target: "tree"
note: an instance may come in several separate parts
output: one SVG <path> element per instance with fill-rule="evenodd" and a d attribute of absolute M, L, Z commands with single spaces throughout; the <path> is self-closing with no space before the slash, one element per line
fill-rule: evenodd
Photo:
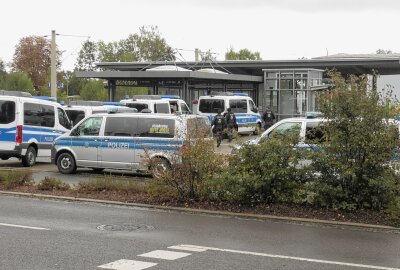
<path fill-rule="evenodd" d="M 95 63 L 99 61 L 99 57 L 98 44 L 92 41 L 88 40 L 86 40 L 82 45 L 82 47 L 78 55 L 77 62 L 75 66 L 78 70 L 92 71 L 96 69 Z"/>
<path fill-rule="evenodd" d="M 87 80 L 84 85 L 80 92 L 80 95 L 83 100 L 92 100 L 103 101 L 107 100 L 107 92 L 105 88 L 104 89 L 103 81 L 101 80 Z"/>
<path fill-rule="evenodd" d="M 5 65 L 4 61 L 0 58 L 0 74 L 2 74 L 6 73 Z"/>
<path fill-rule="evenodd" d="M 394 53 L 390 50 L 378 49 L 376 52 L 376 54 L 391 54 Z"/>
<path fill-rule="evenodd" d="M 12 63 L 11 66 L 14 71 L 20 71 L 25 73 L 32 81 L 35 89 L 37 90 L 46 84 L 46 78 L 50 72 L 51 60 L 51 43 L 43 37 L 37 36 L 29 36 L 21 39 L 17 45 L 16 45 Z M 62 53 L 57 50 L 57 67 L 59 67 L 61 63 L 59 61 Z"/>
<path fill-rule="evenodd" d="M 200 55 L 201 61 L 216 61 L 216 57 L 214 53 L 212 53 L 210 49 L 205 52 L 201 52 Z"/>
<path fill-rule="evenodd" d="M 262 59 L 259 52 L 251 52 L 250 50 L 246 49 L 242 49 L 237 52 L 235 52 L 233 47 L 231 47 L 229 51 L 225 53 L 225 60 L 262 60 Z"/>
<path fill-rule="evenodd" d="M 36 93 L 34 90 L 33 84 L 29 77 L 25 74 L 21 72 L 13 72 L 8 74 L 6 73 L 2 76 L 0 76 L 0 89 L 9 90 L 24 91 L 32 93 L 30 94 L 34 94 Z"/>
<path fill-rule="evenodd" d="M 164 38 L 162 38 L 157 26 L 142 26 L 139 30 L 138 40 L 137 43 L 139 54 L 140 60 L 145 61 L 170 60 L 175 60 L 175 55 L 174 57 L 173 49 L 169 46 Z"/>

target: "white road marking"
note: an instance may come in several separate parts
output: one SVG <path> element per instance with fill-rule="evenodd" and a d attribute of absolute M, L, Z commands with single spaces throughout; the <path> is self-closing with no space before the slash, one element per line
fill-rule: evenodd
<path fill-rule="evenodd" d="M 35 227 L 20 225 L 13 224 L 1 223 L 0 222 L 0 226 L 12 227 L 19 228 L 29 229 L 36 230 L 51 230 L 47 228 Z"/>
<path fill-rule="evenodd" d="M 174 260 L 178 259 L 191 255 L 190 253 L 179 252 L 163 250 L 157 250 L 142 254 L 137 256 L 159 259 L 168 260 Z"/>
<path fill-rule="evenodd" d="M 132 260 L 121 259 L 110 263 L 98 266 L 100 268 L 118 270 L 140 270 L 149 268 L 157 265 L 157 263 L 153 263 L 140 261 Z"/>
<path fill-rule="evenodd" d="M 223 249 L 210 247 L 190 245 L 179 245 L 179 247 L 186 248 L 190 248 L 207 250 L 216 251 L 226 252 L 238 254 L 257 256 L 275 258 L 292 260 L 301 261 L 311 262 L 316 263 L 327 264 L 343 266 L 347 266 L 359 268 L 373 269 L 386 270 L 400 270 L 400 268 L 385 267 L 381 266 L 368 265 L 352 263 L 342 262 L 336 261 L 322 260 L 307 258 L 288 256 L 282 255 L 278 255 L 263 253 L 236 250 L 228 249 Z"/>
<path fill-rule="evenodd" d="M 208 249 L 196 247 L 191 247 L 183 245 L 177 245 L 175 246 L 171 246 L 167 248 L 171 249 L 182 250 L 186 251 L 195 252 L 203 252 L 207 250 Z"/>

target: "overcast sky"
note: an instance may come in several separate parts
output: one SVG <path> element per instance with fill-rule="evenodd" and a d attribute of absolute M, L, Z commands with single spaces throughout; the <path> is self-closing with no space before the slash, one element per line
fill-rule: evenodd
<path fill-rule="evenodd" d="M 260 52 L 263 59 L 295 59 L 303 57 L 310 58 L 327 54 L 346 53 L 373 53 L 379 48 L 400 52 L 400 41 L 398 29 L 400 14 L 400 1 L 394 0 L 218 0 L 70 0 L 6 0 L 2 2 L 1 16 L 2 20 L 0 48 L 0 58 L 7 62 L 11 61 L 15 46 L 22 37 L 33 35 L 50 35 L 52 28 L 59 34 L 89 36 L 91 40 L 114 41 L 125 38 L 131 33 L 138 32 L 138 28 L 143 25 L 157 25 L 162 35 L 173 48 L 183 49 L 182 54 L 186 60 L 194 60 L 194 47 L 205 51 L 209 49 L 217 55 L 217 59 L 223 60 L 225 52 L 232 46 L 236 50 L 244 48 Z M 56 41 L 63 52 L 63 69 L 73 69 L 77 54 L 85 38 L 58 36 Z"/>

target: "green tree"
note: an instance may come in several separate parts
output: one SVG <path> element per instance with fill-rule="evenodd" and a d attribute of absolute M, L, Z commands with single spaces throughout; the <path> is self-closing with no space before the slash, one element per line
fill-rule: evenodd
<path fill-rule="evenodd" d="M 142 26 L 139 30 L 138 41 L 137 39 L 137 44 L 139 55 L 139 60 L 144 61 L 170 60 L 175 60 L 175 55 L 174 57 L 173 49 L 168 45 L 166 41 L 161 35 L 157 26 Z"/>
<path fill-rule="evenodd" d="M 376 54 L 391 54 L 394 53 L 390 50 L 378 49 L 376 52 Z"/>
<path fill-rule="evenodd" d="M 87 80 L 84 84 L 80 92 L 80 95 L 83 100 L 103 101 L 107 100 L 107 92 L 105 88 L 104 89 L 103 81 L 101 80 Z"/>
<path fill-rule="evenodd" d="M 51 59 L 50 57 L 51 53 L 51 44 L 48 40 L 43 37 L 37 36 L 29 36 L 21 39 L 17 45 L 16 45 L 12 63 L 11 64 L 13 71 L 17 71 L 24 72 L 32 80 L 35 90 L 38 90 L 46 84 L 46 79 L 50 73 Z M 60 67 L 61 64 L 59 60 L 62 54 L 63 53 L 57 50 L 57 67 Z"/>
<path fill-rule="evenodd" d="M 98 44 L 95 42 L 88 40 L 86 40 L 82 45 L 82 47 L 78 55 L 77 62 L 75 66 L 77 70 L 81 70 L 92 71 L 96 69 L 95 63 L 100 61 L 99 60 L 99 55 Z"/>
<path fill-rule="evenodd" d="M 246 49 L 242 49 L 237 52 L 235 51 L 233 47 L 231 47 L 228 52 L 225 53 L 225 60 L 262 60 L 262 59 L 259 52 L 251 52 L 250 50 Z"/>
<path fill-rule="evenodd" d="M 0 89 L 11 90 L 30 92 L 31 94 L 35 94 L 36 92 L 34 89 L 33 84 L 29 77 L 25 74 L 21 72 L 11 72 L 13 73 L 5 74 L 0 79 Z"/>
<path fill-rule="evenodd" d="M 392 172 L 388 166 L 393 158 L 394 151 L 399 142 L 397 127 L 387 120 L 392 117 L 392 108 L 397 102 L 391 98 L 390 93 L 383 95 L 376 91 L 372 91 L 366 75 L 358 76 L 351 76 L 346 80 L 338 73 L 331 71 L 330 75 L 335 86 L 333 91 L 324 93 L 320 100 L 320 109 L 327 120 L 323 125 L 326 141 L 322 145 L 324 151 L 317 153 L 313 163 L 320 176 L 316 185 L 316 202 L 323 206 L 348 209 L 354 209 L 366 207 L 378 209 L 386 206 L 398 186 Z"/>
<path fill-rule="evenodd" d="M 4 61 L 0 58 L 0 73 L 4 73 L 2 74 L 6 73 L 5 65 Z"/>
<path fill-rule="evenodd" d="M 201 61 L 216 61 L 216 57 L 214 53 L 213 53 L 210 49 L 205 52 L 200 52 L 200 55 Z"/>

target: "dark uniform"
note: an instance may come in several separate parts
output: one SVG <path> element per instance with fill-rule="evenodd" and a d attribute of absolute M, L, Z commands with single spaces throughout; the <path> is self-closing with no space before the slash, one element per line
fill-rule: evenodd
<path fill-rule="evenodd" d="M 227 133 L 229 141 L 230 143 L 232 140 L 234 130 L 237 128 L 237 123 L 235 114 L 228 108 L 228 111 L 225 116 L 226 121 L 227 125 Z"/>
<path fill-rule="evenodd" d="M 265 112 L 263 114 L 262 118 L 264 122 L 264 128 L 265 130 L 272 126 L 274 124 L 275 116 L 273 112 L 270 108 L 267 108 Z"/>
<path fill-rule="evenodd" d="M 223 116 L 220 111 L 214 118 L 211 124 L 213 127 L 213 134 L 216 135 L 217 139 L 217 147 L 219 147 L 222 141 L 223 132 L 226 127 L 226 120 L 224 116 Z"/>

